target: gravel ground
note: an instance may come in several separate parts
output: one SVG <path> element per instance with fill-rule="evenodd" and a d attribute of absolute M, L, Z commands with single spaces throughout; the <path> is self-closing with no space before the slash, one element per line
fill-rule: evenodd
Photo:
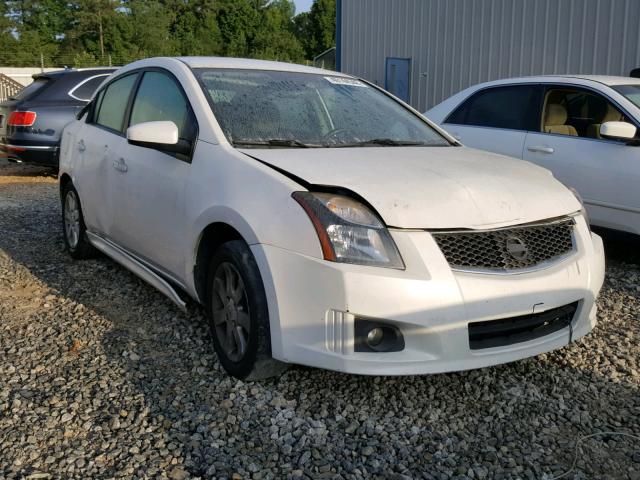
<path fill-rule="evenodd" d="M 600 431 L 640 432 L 640 264 L 622 262 L 635 252 L 615 247 L 600 302 L 599 325 L 589 337 L 557 352 L 503 366 L 455 374 L 398 378 L 361 377 L 296 367 L 279 379 L 258 383 L 245 383 L 226 377 L 214 356 L 201 310 L 194 306 L 184 315 L 156 291 L 105 257 L 75 263 L 63 252 L 56 179 L 35 168 L 10 166 L 0 159 L 0 478 L 256 478 L 461 478 L 501 478 L 548 479 L 570 469 L 577 437 Z M 605 435 L 583 441 L 575 472 L 563 478 L 640 479 L 640 442 L 629 438 Z"/>

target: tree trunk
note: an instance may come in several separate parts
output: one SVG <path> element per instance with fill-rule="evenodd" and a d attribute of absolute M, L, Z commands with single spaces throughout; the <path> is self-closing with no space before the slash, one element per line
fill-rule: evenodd
<path fill-rule="evenodd" d="M 101 60 L 103 60 L 105 55 L 104 46 L 103 26 L 102 21 L 102 15 L 100 14 L 99 13 L 98 18 L 99 26 L 98 24 L 99 32 L 99 39 L 101 54 Z"/>

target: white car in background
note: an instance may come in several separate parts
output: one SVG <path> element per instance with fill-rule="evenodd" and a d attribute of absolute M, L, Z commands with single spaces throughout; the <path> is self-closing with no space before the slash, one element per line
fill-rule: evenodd
<path fill-rule="evenodd" d="M 467 146 L 503 154 L 533 162 L 552 171 L 555 177 L 566 185 L 576 189 L 586 205 L 592 225 L 640 234 L 640 79 L 628 77 L 590 76 L 537 76 L 494 81 L 473 86 L 451 97 L 424 114 Z"/>
<path fill-rule="evenodd" d="M 596 323 L 596 299 L 605 274 L 601 239 L 590 232 L 578 198 L 544 169 L 498 155 L 467 149 L 406 105 L 375 86 L 344 74 L 284 63 L 223 58 L 160 58 L 139 61 L 121 68 L 110 77 L 78 119 L 65 129 L 61 146 L 60 181 L 64 235 L 67 250 L 75 258 L 86 258 L 97 248 L 149 282 L 183 308 L 187 296 L 207 307 L 211 321 L 214 347 L 226 372 L 239 378 L 260 378 L 280 373 L 289 362 L 360 374 L 420 374 L 476 368 L 516 360 L 559 348 L 588 333 Z"/>

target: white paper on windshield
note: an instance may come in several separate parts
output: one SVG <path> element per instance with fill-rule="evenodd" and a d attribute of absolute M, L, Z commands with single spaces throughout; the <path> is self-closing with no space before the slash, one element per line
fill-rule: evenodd
<path fill-rule="evenodd" d="M 340 85 L 360 87 L 367 87 L 367 85 L 359 80 L 343 77 L 333 77 L 325 76 L 324 78 L 328 81 L 333 84 Z"/>

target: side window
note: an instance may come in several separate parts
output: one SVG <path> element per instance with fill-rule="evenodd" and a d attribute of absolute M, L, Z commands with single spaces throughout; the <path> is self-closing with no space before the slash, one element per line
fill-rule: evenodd
<path fill-rule="evenodd" d="M 97 114 L 99 110 L 102 100 L 104 96 L 105 90 L 99 91 L 93 101 L 88 104 L 88 114 L 86 118 L 86 123 L 95 123 L 95 119 L 97 118 Z"/>
<path fill-rule="evenodd" d="M 99 95 L 100 101 L 95 119 L 95 123 L 117 131 L 122 131 L 124 122 L 125 113 L 132 89 L 136 81 L 137 75 L 133 74 L 119 79 L 108 85 L 103 94 Z"/>
<path fill-rule="evenodd" d="M 537 87 L 529 85 L 516 86 L 496 87 L 478 92 L 470 97 L 447 118 L 444 123 L 451 123 L 455 124 L 519 130 L 537 130 Z"/>
<path fill-rule="evenodd" d="M 194 141 L 196 134 L 196 121 L 188 101 L 174 79 L 162 72 L 151 71 L 145 73 L 141 82 L 134 101 L 129 125 L 153 121 L 173 121 L 178 128 L 180 140 Z"/>
<path fill-rule="evenodd" d="M 610 102 L 602 96 L 594 92 L 575 88 L 563 88 L 559 87 L 546 90 L 541 126 L 543 132 L 579 137 L 600 139 L 600 124 L 610 121 L 628 121 L 622 113 Z"/>
<path fill-rule="evenodd" d="M 89 101 L 96 90 L 105 79 L 109 75 L 98 75 L 100 76 L 91 77 L 80 82 L 69 92 L 69 96 L 75 99 L 83 101 Z"/>

